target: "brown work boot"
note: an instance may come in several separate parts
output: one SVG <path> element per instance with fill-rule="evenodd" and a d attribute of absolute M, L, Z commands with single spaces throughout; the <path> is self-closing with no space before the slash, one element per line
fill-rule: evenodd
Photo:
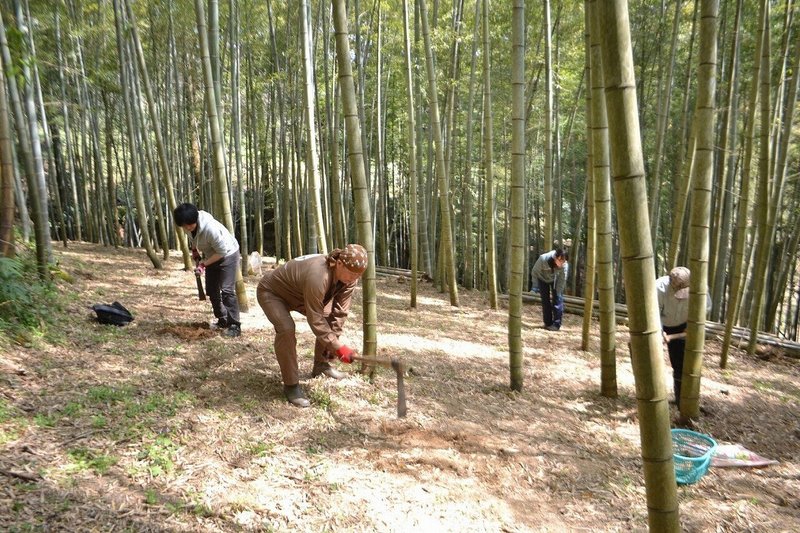
<path fill-rule="evenodd" d="M 293 405 L 302 408 L 310 407 L 310 403 L 299 384 L 293 385 L 284 385 L 284 393 L 288 402 Z"/>
<path fill-rule="evenodd" d="M 339 371 L 334 368 L 327 362 L 315 362 L 312 371 L 312 378 L 322 375 L 334 379 L 338 380 L 344 378 L 345 374 Z"/>

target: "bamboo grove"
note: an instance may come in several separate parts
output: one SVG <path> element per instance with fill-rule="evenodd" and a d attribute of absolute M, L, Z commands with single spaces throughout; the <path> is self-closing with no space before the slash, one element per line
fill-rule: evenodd
<path fill-rule="evenodd" d="M 569 294 L 585 297 L 587 321 L 594 298 L 600 300 L 601 393 L 615 396 L 614 305 L 627 302 L 642 425 L 657 429 L 642 442 L 652 526 L 675 530 L 678 507 L 670 491 L 650 502 L 650 488 L 669 480 L 660 340 L 654 337 L 653 280 L 678 264 L 693 270 L 686 364 L 690 372 L 681 413 L 696 416 L 705 319 L 725 324 L 724 367 L 734 325 L 749 329 L 752 352 L 758 330 L 796 340 L 800 302 L 799 240 L 800 164 L 794 127 L 800 52 L 795 3 L 790 0 L 712 0 L 627 3 L 623 0 L 558 1 L 300 0 L 1 0 L 0 37 L 0 244 L 5 255 L 13 255 L 15 239 L 34 243 L 41 277 L 48 277 L 53 245 L 79 240 L 144 249 L 154 268 L 163 268 L 171 250 L 181 250 L 185 268 L 190 266 L 189 251 L 169 215 L 176 204 L 188 200 L 211 212 L 237 234 L 243 257 L 253 251 L 285 259 L 361 241 L 371 253 L 365 278 L 365 354 L 375 353 L 375 267 L 409 268 L 434 280 L 457 307 L 459 289 L 487 291 L 490 307 L 498 308 L 498 294 L 508 293 L 512 388 L 521 389 L 520 299 L 529 288 L 530 260 L 557 245 L 570 249 Z M 582 346 L 590 348 L 586 323 Z"/>
<path fill-rule="evenodd" d="M 4 138 L 13 141 L 4 150 L 4 242 L 14 227 L 22 239 L 35 239 L 42 266 L 47 264 L 50 243 L 75 239 L 145 248 L 156 269 L 170 250 L 183 246 L 166 216 L 175 201 L 192 201 L 222 216 L 224 198 L 244 252 L 256 251 L 284 258 L 328 248 L 356 238 L 356 214 L 335 45 L 333 11 L 326 2 L 68 0 L 33 2 L 19 0 L 3 4 Z M 409 2 L 410 89 L 406 87 L 403 1 L 350 1 L 347 6 L 351 59 L 376 265 L 410 268 L 412 240 L 416 265 L 439 283 L 504 292 L 510 284 L 511 228 L 511 9 L 484 9 L 483 2 Z M 762 3 L 730 0 L 719 5 L 713 145 L 708 275 L 712 320 L 733 322 L 797 338 L 797 162 L 793 131 L 797 35 L 792 2 L 770 3 L 760 29 Z M 573 265 L 570 292 L 583 296 L 587 270 L 588 229 L 599 201 L 588 177 L 590 86 L 584 12 L 567 3 L 545 1 L 525 10 L 525 223 L 526 261 L 555 244 L 570 244 Z M 697 138 L 695 114 L 700 17 L 694 1 L 632 5 L 630 23 L 656 274 L 689 261 L 689 211 Z M 611 210 L 600 250 L 613 269 L 614 300 L 625 301 L 619 245 Z M 197 5 L 205 12 L 211 78 L 206 81 L 198 36 Z M 414 158 L 409 160 L 408 118 L 415 114 Z M 213 109 L 204 103 L 209 83 L 216 101 Z M 216 138 L 210 111 L 216 111 L 219 134 Z"/>

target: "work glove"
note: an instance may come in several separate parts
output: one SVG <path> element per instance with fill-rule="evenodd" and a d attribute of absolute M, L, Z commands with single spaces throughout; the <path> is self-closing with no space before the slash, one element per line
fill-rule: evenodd
<path fill-rule="evenodd" d="M 204 274 L 205 270 L 206 267 L 204 263 L 200 262 L 201 263 L 198 263 L 194 271 L 196 276 L 197 275 L 199 276 Z"/>
<path fill-rule="evenodd" d="M 192 256 L 193 262 L 197 264 L 202 260 L 201 255 L 197 249 L 193 247 L 192 252 Z"/>
<path fill-rule="evenodd" d="M 343 345 L 336 350 L 336 354 L 340 360 L 344 363 L 353 363 L 353 356 L 357 353 L 353 349 L 345 345 Z"/>

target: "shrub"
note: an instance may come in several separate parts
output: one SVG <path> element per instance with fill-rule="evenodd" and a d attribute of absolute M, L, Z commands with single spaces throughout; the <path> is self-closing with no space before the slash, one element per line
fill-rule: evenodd
<path fill-rule="evenodd" d="M 60 307 L 56 299 L 57 293 L 55 285 L 49 281 L 42 281 L 38 276 L 35 259 L 30 250 L 24 250 L 15 258 L 0 257 L 0 332 L 15 334 L 30 332 L 40 329 L 45 325 L 52 323 L 55 311 Z"/>

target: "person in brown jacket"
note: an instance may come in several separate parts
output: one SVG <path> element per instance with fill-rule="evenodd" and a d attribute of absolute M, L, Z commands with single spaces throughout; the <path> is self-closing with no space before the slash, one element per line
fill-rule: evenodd
<path fill-rule="evenodd" d="M 341 342 L 339 338 L 350 308 L 352 295 L 360 277 L 367 268 L 368 258 L 366 250 L 358 244 L 348 244 L 345 248 L 334 250 L 326 256 L 322 254 L 305 255 L 291 260 L 277 268 L 264 274 L 257 288 L 257 299 L 268 320 L 274 325 L 276 334 L 274 344 L 275 353 L 280 367 L 286 398 L 292 405 L 307 408 L 310 404 L 299 384 L 299 374 L 296 344 L 295 323 L 289 312 L 296 311 L 306 316 L 309 325 L 316 338 L 312 378 L 321 375 L 340 380 L 344 375 L 329 364 L 336 357 L 347 363 L 351 362 L 355 350 Z"/>

